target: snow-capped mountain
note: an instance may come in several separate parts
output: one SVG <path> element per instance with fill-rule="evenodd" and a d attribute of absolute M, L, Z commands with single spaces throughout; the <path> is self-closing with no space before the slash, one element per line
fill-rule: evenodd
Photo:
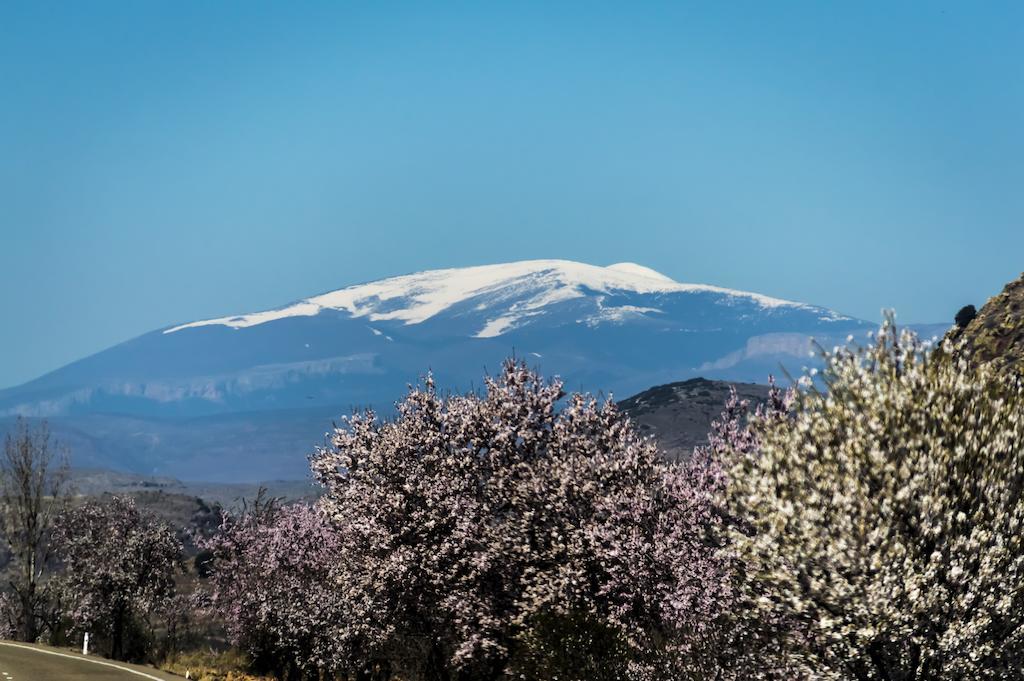
<path fill-rule="evenodd" d="M 621 304 L 604 305 L 607 297 L 634 294 L 706 293 L 723 294 L 737 300 L 755 302 L 764 309 L 785 306 L 813 310 L 817 308 L 760 295 L 709 286 L 679 283 L 651 269 L 632 263 L 620 263 L 605 267 L 560 260 L 540 260 L 423 272 L 349 287 L 310 298 L 274 310 L 188 323 L 167 329 L 163 333 L 173 333 L 186 329 L 214 325 L 244 328 L 292 317 L 315 316 L 326 311 L 345 311 L 353 318 L 364 318 L 371 322 L 400 321 L 407 325 L 419 324 L 469 301 L 473 302 L 473 317 L 484 317 L 487 322 L 472 335 L 479 338 L 495 337 L 530 323 L 530 318 L 546 314 L 558 303 L 592 297 L 597 308 L 594 314 L 581 320 L 593 326 L 604 321 L 619 322 L 649 313 L 661 313 L 659 308 Z M 826 310 L 819 310 L 828 321 L 848 320 Z"/>
<path fill-rule="evenodd" d="M 244 479 L 302 473 L 305 456 L 337 416 L 361 405 L 386 411 L 416 377 L 431 369 L 441 385 L 458 392 L 479 386 L 480 377 L 512 352 L 549 374 L 562 375 L 568 387 L 625 396 L 656 384 L 702 376 L 761 382 L 782 363 L 795 373 L 805 364 L 811 336 L 828 344 L 871 325 L 821 307 L 705 285 L 680 283 L 641 265 L 625 263 L 602 267 L 562 260 L 541 260 L 417 273 L 343 288 L 269 310 L 173 325 L 150 333 L 74 363 L 17 388 L 0 391 L 0 417 L 49 416 L 87 463 L 191 478 L 240 477 L 231 467 L 245 461 Z"/>

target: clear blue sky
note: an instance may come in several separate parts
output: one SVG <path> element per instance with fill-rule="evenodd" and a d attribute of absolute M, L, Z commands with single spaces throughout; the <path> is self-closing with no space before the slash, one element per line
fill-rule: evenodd
<path fill-rule="evenodd" d="M 683 281 L 717 284 L 820 304 L 873 320 L 892 306 L 904 321 L 946 321 L 966 302 L 980 303 L 1024 268 L 1024 4 L 991 2 L 818 2 L 528 3 L 64 2 L 24 1 L 0 3 L 0 386 L 15 384 L 128 338 L 170 323 L 263 308 L 347 284 L 422 269 L 552 256 L 602 264 L 634 260 Z"/>

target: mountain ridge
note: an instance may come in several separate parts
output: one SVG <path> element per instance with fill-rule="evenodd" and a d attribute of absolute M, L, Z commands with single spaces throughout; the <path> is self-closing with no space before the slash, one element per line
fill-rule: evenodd
<path fill-rule="evenodd" d="M 245 459 L 253 479 L 286 478 L 305 467 L 305 455 L 329 427 L 326 414 L 337 416 L 362 406 L 388 414 L 407 387 L 431 369 L 438 384 L 453 392 L 465 392 L 514 352 L 548 376 L 559 375 L 569 390 L 629 396 L 653 386 L 696 377 L 743 382 L 762 382 L 782 364 L 796 374 L 807 363 L 812 337 L 828 346 L 873 329 L 874 325 L 818 306 L 700 284 L 682 284 L 640 265 L 624 262 L 606 268 L 556 259 L 423 272 L 347 287 L 270 310 L 165 326 L 73 363 L 20 386 L 0 391 L 0 417 L 28 416 L 63 421 L 90 453 L 87 465 L 191 479 L 235 477 L 231 469 Z"/>
<path fill-rule="evenodd" d="M 501 317 L 490 321 L 475 336 L 480 337 L 499 335 L 509 327 L 500 323 L 504 319 L 509 325 L 519 320 L 512 314 L 518 306 L 523 317 L 551 303 L 583 296 L 580 287 L 602 292 L 613 290 L 637 293 L 710 292 L 752 299 L 766 307 L 787 306 L 821 310 L 844 320 L 826 309 L 755 293 L 702 284 L 680 283 L 654 270 L 635 263 L 623 262 L 604 267 L 564 260 L 532 260 L 518 262 L 424 271 L 356 284 L 298 300 L 277 308 L 184 323 L 162 330 L 167 334 L 201 326 L 220 325 L 236 328 L 245 328 L 295 316 L 313 316 L 327 310 L 346 311 L 356 318 L 364 317 L 371 322 L 397 319 L 408 324 L 420 323 L 462 302 L 499 289 L 528 289 L 532 279 L 539 285 L 535 287 L 543 292 L 539 297 L 516 303 Z M 397 299 L 415 303 L 390 310 L 378 304 Z M 657 311 L 655 307 L 630 311 Z M 477 309 L 486 309 L 481 302 Z"/>

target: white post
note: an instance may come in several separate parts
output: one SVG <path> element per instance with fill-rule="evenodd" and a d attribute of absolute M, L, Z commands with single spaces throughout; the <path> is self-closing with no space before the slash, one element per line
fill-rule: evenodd
<path fill-rule="evenodd" d="M 83 642 L 82 655 L 88 655 L 89 638 L 89 634 L 87 631 L 84 635 Z"/>

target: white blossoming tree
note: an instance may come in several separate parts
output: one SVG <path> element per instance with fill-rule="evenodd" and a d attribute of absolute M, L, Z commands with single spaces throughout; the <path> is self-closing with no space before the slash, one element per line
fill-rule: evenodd
<path fill-rule="evenodd" d="M 938 679 L 1020 679 L 1024 663 L 1024 389 L 1017 379 L 951 356 L 947 349 L 930 355 L 912 333 L 898 333 L 890 317 L 868 348 L 838 348 L 825 354 L 824 391 L 806 390 L 798 399 L 794 420 L 760 421 L 759 446 L 736 452 L 728 489 L 733 512 L 750 524 L 732 532 L 749 577 L 745 594 L 756 610 L 740 617 L 783 618 L 803 623 L 807 630 L 799 653 L 815 678 L 899 681 Z"/>

